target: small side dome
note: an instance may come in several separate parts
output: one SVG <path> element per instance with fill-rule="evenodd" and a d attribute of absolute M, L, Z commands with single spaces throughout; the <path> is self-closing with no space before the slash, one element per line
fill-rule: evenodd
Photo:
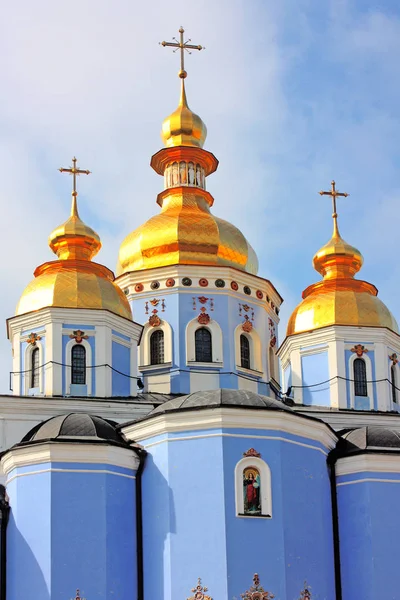
<path fill-rule="evenodd" d="M 390 428 L 385 428 L 377 426 L 366 426 L 361 428 L 355 429 L 345 433 L 341 436 L 346 442 L 346 446 L 343 451 L 344 454 L 349 454 L 365 450 L 370 451 L 384 449 L 400 450 L 400 429 Z"/>
<path fill-rule="evenodd" d="M 181 146 L 192 146 L 202 148 L 206 139 L 207 131 L 206 126 L 200 117 L 191 111 L 188 105 L 185 90 L 184 79 L 182 79 L 181 95 L 178 107 L 172 114 L 165 119 L 162 125 L 161 137 L 166 147 Z"/>
<path fill-rule="evenodd" d="M 48 441 L 57 442 L 74 442 L 79 443 L 83 441 L 90 442 L 109 443 L 127 446 L 129 445 L 122 436 L 116 429 L 117 423 L 100 417 L 84 413 L 70 413 L 70 414 L 53 417 L 37 425 L 33 428 L 24 436 L 19 445 Z"/>
<path fill-rule="evenodd" d="M 291 408 L 279 401 L 247 390 L 217 389 L 218 390 L 202 391 L 196 392 L 170 400 L 165 403 L 158 406 L 148 415 L 144 419 L 162 414 L 179 411 L 191 410 L 222 407 L 247 408 L 274 410 L 293 412 Z"/>

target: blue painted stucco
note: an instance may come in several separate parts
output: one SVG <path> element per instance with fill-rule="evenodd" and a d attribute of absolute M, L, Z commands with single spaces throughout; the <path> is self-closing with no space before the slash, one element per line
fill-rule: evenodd
<path fill-rule="evenodd" d="M 78 586 L 86 598 L 131 600 L 137 596 L 135 513 L 135 487 L 134 470 L 115 468 L 111 465 L 69 464 L 52 464 L 46 463 L 15 470 L 9 474 L 10 482 L 7 488 L 12 509 L 8 528 L 7 597 L 11 600 L 21 600 L 27 598 L 39 598 L 43 600 L 63 600 L 72 596 Z"/>
<path fill-rule="evenodd" d="M 130 348 L 115 341 L 112 341 L 112 366 L 114 370 L 112 372 L 112 396 L 130 396 L 130 387 L 131 381 L 129 377 L 130 371 L 130 362 L 131 350 Z"/>
<path fill-rule="evenodd" d="M 302 382 L 302 386 L 313 386 L 303 388 L 303 404 L 308 405 L 330 406 L 330 386 L 328 382 L 329 378 L 329 371 L 328 350 L 301 356 Z"/>

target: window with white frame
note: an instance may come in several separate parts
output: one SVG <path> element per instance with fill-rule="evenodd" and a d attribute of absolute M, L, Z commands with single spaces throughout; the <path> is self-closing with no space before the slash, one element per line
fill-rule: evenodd
<path fill-rule="evenodd" d="M 236 515 L 240 517 L 272 517 L 272 497 L 271 474 L 269 466 L 260 458 L 256 456 L 247 456 L 239 461 L 235 468 L 235 485 Z"/>
<path fill-rule="evenodd" d="M 40 353 L 39 348 L 34 348 L 31 354 L 31 360 L 30 383 L 30 388 L 38 388 L 40 383 L 40 376 L 39 367 Z"/>
<path fill-rule="evenodd" d="M 195 358 L 196 362 L 212 362 L 212 337 L 211 333 L 208 328 L 203 327 L 199 327 L 195 332 Z"/>
<path fill-rule="evenodd" d="M 360 358 L 356 358 L 353 363 L 354 394 L 356 396 L 362 396 L 367 397 L 368 395 L 367 383 L 366 366 L 364 359 Z"/>
<path fill-rule="evenodd" d="M 240 364 L 242 368 L 251 369 L 251 357 L 250 342 L 248 338 L 245 334 L 240 334 Z"/>
<path fill-rule="evenodd" d="M 393 364 L 391 367 L 391 379 L 392 397 L 392 401 L 397 404 L 397 382 L 396 365 Z"/>
<path fill-rule="evenodd" d="M 77 344 L 72 347 L 71 354 L 71 383 L 79 385 L 86 385 L 86 350 L 84 346 Z"/>
<path fill-rule="evenodd" d="M 150 340 L 150 364 L 153 365 L 164 364 L 164 332 L 160 329 L 151 333 Z"/>

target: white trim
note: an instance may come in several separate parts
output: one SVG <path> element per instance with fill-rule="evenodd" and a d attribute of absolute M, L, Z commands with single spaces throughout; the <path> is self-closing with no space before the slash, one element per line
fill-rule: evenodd
<path fill-rule="evenodd" d="M 196 435 L 188 436 L 183 436 L 175 438 L 165 438 L 148 444 L 144 443 L 143 446 L 146 449 L 166 443 L 173 442 L 207 438 L 222 437 L 251 439 L 270 440 L 284 442 L 318 451 L 326 457 L 329 453 L 323 450 L 323 449 L 313 445 L 291 440 L 282 436 L 254 435 L 219 433 L 213 434 Z"/>
<path fill-rule="evenodd" d="M 93 364 L 92 351 L 91 345 L 89 344 L 87 340 L 83 339 L 81 343 L 78 345 L 75 339 L 71 339 L 66 345 L 65 350 L 65 364 L 68 366 L 65 366 L 65 376 L 66 388 L 65 393 L 70 394 L 71 383 L 72 375 L 72 346 L 79 345 L 84 347 L 86 351 L 86 378 L 87 394 L 88 396 L 92 395 L 92 374 L 93 368 L 91 368 Z M 96 379 L 96 372 L 94 375 Z"/>
<path fill-rule="evenodd" d="M 356 353 L 352 353 L 348 361 L 349 379 L 354 380 L 354 362 L 356 359 L 360 359 L 364 360 L 366 367 L 367 391 L 369 403 L 369 410 L 372 410 L 374 406 L 373 384 L 371 383 L 373 379 L 372 372 L 372 365 L 371 360 L 368 355 L 364 353 L 362 357 L 358 356 Z M 349 388 L 350 408 L 355 408 L 355 395 L 354 391 L 355 383 L 354 381 L 348 381 Z"/>
<path fill-rule="evenodd" d="M 381 454 L 363 454 L 342 458 L 337 461 L 336 470 L 336 475 L 341 476 L 365 472 L 388 473 L 400 473 L 400 457 L 399 449 L 397 448 L 392 450 L 399 453 L 395 455 Z M 378 451 L 383 449 L 377 449 Z"/>
<path fill-rule="evenodd" d="M 30 387 L 31 374 L 32 366 L 31 361 L 33 352 L 37 347 L 39 350 L 39 394 L 43 396 L 45 387 L 44 384 L 45 377 L 44 356 L 44 349 L 41 341 L 37 340 L 35 345 L 27 344 L 24 354 L 24 371 L 29 370 L 29 372 L 24 372 L 24 387 L 25 395 L 29 395 L 29 389 L 36 389 Z"/>
<path fill-rule="evenodd" d="M 235 467 L 234 477 L 235 481 L 235 498 L 236 516 L 239 517 L 254 517 L 259 518 L 260 515 L 244 515 L 243 470 L 250 467 L 256 468 L 260 473 L 261 487 L 260 486 L 261 493 L 260 497 L 261 507 L 261 516 L 272 517 L 272 497 L 271 474 L 270 467 L 261 458 L 253 457 L 245 457 L 238 462 Z"/>
<path fill-rule="evenodd" d="M 197 317 L 188 322 L 186 329 L 186 362 L 188 366 L 194 366 L 205 363 L 196 363 L 195 344 L 195 332 L 199 329 L 204 328 L 209 330 L 211 334 L 212 344 L 212 363 L 206 363 L 210 368 L 215 363 L 219 363 L 218 366 L 223 366 L 223 334 L 220 325 L 213 319 L 206 325 L 199 324 Z"/>
<path fill-rule="evenodd" d="M 395 483 L 399 484 L 400 480 L 389 479 L 379 478 L 364 478 L 357 480 L 351 481 L 338 483 L 337 486 L 338 487 L 363 483 L 369 482 L 370 483 L 374 482 L 383 483 Z"/>
<path fill-rule="evenodd" d="M 235 329 L 234 333 L 235 355 L 235 362 L 237 370 L 243 370 L 246 372 L 251 371 L 255 372 L 259 376 L 264 376 L 264 370 L 262 362 L 262 347 L 260 337 L 258 333 L 254 329 L 250 332 L 244 332 L 240 323 Z M 248 370 L 241 366 L 241 353 L 240 340 L 242 334 L 249 340 L 250 348 L 250 369 Z"/>
<path fill-rule="evenodd" d="M 168 433 L 194 431 L 209 429 L 238 429 L 271 430 L 286 433 L 319 442 L 330 451 L 337 445 L 337 435 L 321 421 L 300 418 L 295 414 L 288 412 L 261 410 L 252 410 L 223 407 L 218 407 L 196 411 L 167 413 L 144 421 L 127 425 L 123 430 L 124 435 L 129 439 L 137 441 L 144 440 Z"/>
<path fill-rule="evenodd" d="M 40 470 L 21 473 L 16 474 L 12 476 L 6 480 L 6 486 L 10 484 L 14 480 L 23 477 L 52 472 L 82 473 L 89 474 L 108 474 L 126 478 L 135 480 L 136 476 L 129 475 L 105 469 L 96 470 L 84 469 L 70 469 L 52 468 L 47 469 L 40 469 Z"/>
<path fill-rule="evenodd" d="M 139 459 L 135 453 L 127 448 L 119 448 L 112 445 L 64 443 L 60 444 L 48 442 L 41 444 L 14 448 L 8 451 L 1 459 L 1 466 L 4 473 L 8 475 L 13 469 L 37 464 L 50 463 L 63 463 L 104 464 L 129 469 L 136 471 L 139 464 Z"/>
<path fill-rule="evenodd" d="M 140 366 L 155 368 L 159 368 L 168 363 L 172 364 L 172 344 L 173 342 L 171 325 L 163 319 L 161 319 L 161 324 L 155 328 L 147 322 L 144 326 L 141 342 L 139 348 L 139 362 Z M 163 331 L 164 335 L 164 362 L 159 365 L 150 365 L 150 337 L 157 330 Z"/>

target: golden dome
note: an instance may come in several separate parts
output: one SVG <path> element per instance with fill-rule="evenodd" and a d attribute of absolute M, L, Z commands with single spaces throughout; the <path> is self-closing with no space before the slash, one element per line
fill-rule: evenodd
<path fill-rule="evenodd" d="M 203 147 L 207 134 L 207 130 L 206 126 L 200 117 L 191 111 L 188 106 L 185 89 L 184 78 L 181 79 L 181 94 L 178 108 L 168 117 L 163 121 L 161 136 L 166 147 L 185 146 Z"/>
<path fill-rule="evenodd" d="M 68 220 L 53 231 L 49 238 L 49 244 L 54 253 L 58 255 L 59 260 L 45 263 L 37 268 L 34 273 L 35 278 L 25 289 L 17 306 L 16 316 L 47 307 L 72 308 L 103 309 L 131 320 L 132 315 L 129 303 L 123 292 L 114 282 L 114 274 L 106 266 L 91 262 L 91 258 L 101 249 L 100 237 L 80 219 L 77 209 L 76 192 L 73 192 L 71 215 Z"/>
<path fill-rule="evenodd" d="M 359 271 L 363 263 L 363 258 L 360 252 L 341 238 L 337 224 L 337 217 L 334 212 L 334 229 L 332 239 L 316 253 L 313 260 L 314 268 L 323 275 L 323 280 L 308 287 L 302 294 L 303 300 L 296 308 L 290 317 L 287 328 L 287 336 L 332 325 L 371 326 L 388 328 L 398 334 L 398 326 L 393 316 L 381 300 L 377 297 L 378 291 L 375 286 L 365 281 L 354 279 L 354 275 Z"/>
<path fill-rule="evenodd" d="M 158 201 L 161 205 L 161 213 L 152 217 L 144 224 L 128 235 L 121 244 L 117 269 L 117 276 L 126 272 L 177 264 L 189 264 L 213 266 L 217 265 L 230 266 L 254 274 L 258 272 L 258 261 L 255 252 L 241 232 L 233 225 L 211 214 L 210 210 L 213 200 L 210 194 L 204 190 L 195 187 L 187 188 L 181 186 L 166 190 L 158 196 Z"/>

